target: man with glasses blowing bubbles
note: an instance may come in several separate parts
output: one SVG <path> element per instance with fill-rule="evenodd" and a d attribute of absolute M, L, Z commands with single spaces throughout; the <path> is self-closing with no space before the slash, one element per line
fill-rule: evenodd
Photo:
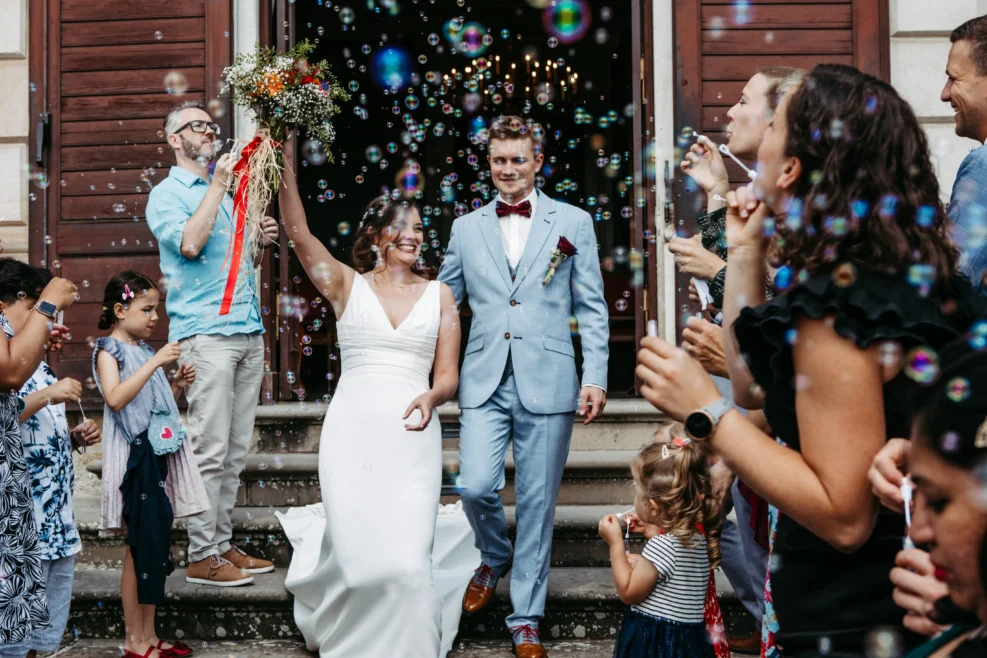
<path fill-rule="evenodd" d="M 182 362 L 194 363 L 198 374 L 196 382 L 187 390 L 189 431 L 200 472 L 212 508 L 188 520 L 189 552 L 188 582 L 219 586 L 247 585 L 253 581 L 252 575 L 273 571 L 274 563 L 249 556 L 230 543 L 232 536 L 231 515 L 251 438 L 263 373 L 264 348 L 261 336 L 263 332 L 254 272 L 260 256 L 251 263 L 249 257 L 240 260 L 235 278 L 231 273 L 231 245 L 235 232 L 232 198 L 225 191 L 236 159 L 230 153 L 217 157 L 222 147 L 219 128 L 200 102 L 187 102 L 173 109 L 165 120 L 165 136 L 177 159 L 167 178 L 150 192 L 146 213 L 149 227 L 157 240 L 167 289 L 166 308 L 170 322 L 169 340 L 181 343 Z M 264 247 L 278 237 L 278 223 L 271 218 L 264 218 L 260 240 Z M 244 238 L 243 254 L 250 254 L 249 236 Z M 215 160 L 215 171 L 210 179 L 209 164 Z M 226 296 L 228 312 L 220 313 Z"/>

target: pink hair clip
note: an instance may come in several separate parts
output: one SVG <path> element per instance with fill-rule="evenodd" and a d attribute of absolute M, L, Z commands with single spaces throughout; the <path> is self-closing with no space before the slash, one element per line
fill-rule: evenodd
<path fill-rule="evenodd" d="M 128 299 L 134 299 L 136 294 L 130 289 L 128 284 L 125 284 L 124 291 L 121 298 L 125 301 Z"/>

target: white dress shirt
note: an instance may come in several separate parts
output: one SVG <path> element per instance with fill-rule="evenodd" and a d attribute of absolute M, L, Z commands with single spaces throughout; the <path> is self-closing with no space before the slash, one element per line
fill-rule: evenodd
<path fill-rule="evenodd" d="M 516 268 L 522 257 L 531 228 L 537 205 L 537 191 L 533 189 L 530 194 L 519 202 L 510 205 L 519 205 L 527 200 L 531 205 L 531 217 L 529 218 L 513 213 L 499 218 L 499 222 L 504 250 L 510 264 L 512 268 Z M 498 202 L 507 202 L 498 196 Z"/>

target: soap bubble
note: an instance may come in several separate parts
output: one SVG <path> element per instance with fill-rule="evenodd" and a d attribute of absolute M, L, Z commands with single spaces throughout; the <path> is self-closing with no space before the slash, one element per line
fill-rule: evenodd
<path fill-rule="evenodd" d="M 189 85 L 188 80 L 184 74 L 178 71 L 171 71 L 164 77 L 164 85 L 167 93 L 175 95 L 183 95 L 188 91 Z"/>
<path fill-rule="evenodd" d="M 906 358 L 905 371 L 906 375 L 914 381 L 924 385 L 929 385 L 935 382 L 938 378 L 940 371 L 938 357 L 935 351 L 923 346 L 915 348 L 909 352 Z"/>
<path fill-rule="evenodd" d="M 371 61 L 371 68 L 374 80 L 382 87 L 395 90 L 405 86 L 411 74 L 410 59 L 406 51 L 398 47 L 388 47 L 375 53 Z"/>
<path fill-rule="evenodd" d="M 313 139 L 309 139 L 304 142 L 302 146 L 302 156 L 308 163 L 314 166 L 320 166 L 326 162 L 328 158 L 321 140 Z"/>
<path fill-rule="evenodd" d="M 963 401 L 969 397 L 970 393 L 970 382 L 966 379 L 962 377 L 955 377 L 948 382 L 946 393 L 948 398 L 954 402 L 958 403 Z"/>
<path fill-rule="evenodd" d="M 543 26 L 548 33 L 562 43 L 572 43 L 582 38 L 590 26 L 591 18 L 591 11 L 584 0 L 558 0 L 551 7 L 547 7 L 543 14 Z"/>

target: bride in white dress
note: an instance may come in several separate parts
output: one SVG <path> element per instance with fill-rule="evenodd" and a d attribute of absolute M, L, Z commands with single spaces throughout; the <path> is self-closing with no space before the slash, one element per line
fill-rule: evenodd
<path fill-rule="evenodd" d="M 279 196 L 286 234 L 308 275 L 336 312 L 342 372 L 324 421 L 319 454 L 319 472 L 326 527 L 315 567 L 289 570 L 286 586 L 295 597 L 294 616 L 310 650 L 318 650 L 320 658 L 364 656 L 434 658 L 440 654 L 440 603 L 432 583 L 431 554 L 442 480 L 441 430 L 432 410 L 454 396 L 458 385 L 459 317 L 453 294 L 445 284 L 428 281 L 412 272 L 423 242 L 423 224 L 414 205 L 384 197 L 372 203 L 360 225 L 353 255 L 358 272 L 336 260 L 308 228 L 293 171 L 291 139 L 285 140 L 286 169 Z M 313 559 L 296 553 L 295 561 Z M 434 364 L 433 386 L 428 387 Z"/>

